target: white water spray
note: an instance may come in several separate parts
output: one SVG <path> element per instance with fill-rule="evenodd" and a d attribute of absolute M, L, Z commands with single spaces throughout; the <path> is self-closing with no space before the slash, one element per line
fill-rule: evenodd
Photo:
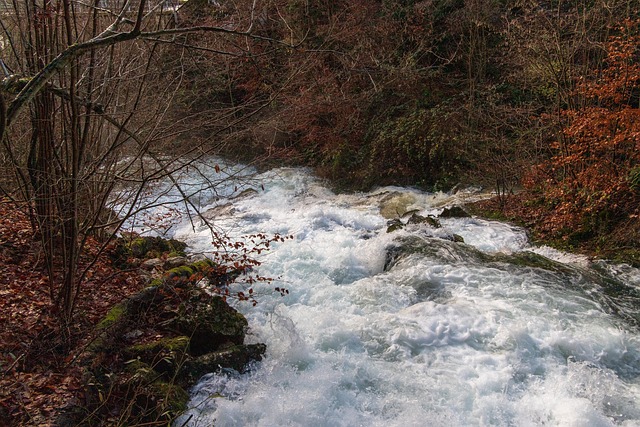
<path fill-rule="evenodd" d="M 442 228 L 414 224 L 394 233 L 386 233 L 385 201 L 397 196 L 406 211 L 414 210 L 422 216 L 437 215 L 443 207 L 471 199 L 474 194 L 436 195 L 403 188 L 385 188 L 369 194 L 335 195 L 303 169 L 282 169 L 260 175 L 261 189 L 247 197 L 210 199 L 216 211 L 215 224 L 236 236 L 261 232 L 294 235 L 294 239 L 275 245 L 259 268 L 259 275 L 280 278 L 290 295 L 263 294 L 257 307 L 238 305 L 251 324 L 249 340 L 268 344 L 267 356 L 245 373 L 225 372 L 204 378 L 192 391 L 191 409 L 175 424 L 193 426 L 433 426 L 640 426 L 640 338 L 633 309 L 622 304 L 608 291 L 638 293 L 640 275 L 636 269 L 603 265 L 594 270 L 587 259 L 564 254 L 547 248 L 531 248 L 522 229 L 501 223 L 471 218 L 441 219 Z M 197 252 L 210 250 L 208 229 L 184 223 L 170 231 Z M 453 234 L 463 237 L 465 244 L 451 241 Z"/>

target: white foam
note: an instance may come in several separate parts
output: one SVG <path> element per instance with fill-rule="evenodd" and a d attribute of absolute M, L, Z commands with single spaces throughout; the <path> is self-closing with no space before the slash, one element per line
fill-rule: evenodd
<path fill-rule="evenodd" d="M 530 251 L 538 254 L 550 259 L 561 263 L 568 264 L 576 265 L 582 267 L 587 267 L 590 265 L 590 261 L 588 257 L 583 255 L 569 253 L 555 249 L 545 245 L 540 246 L 528 248 Z"/>
<path fill-rule="evenodd" d="M 459 233 L 467 244 L 487 253 L 513 253 L 530 248 L 523 229 L 496 222 L 468 218 L 442 219 L 442 229 L 409 228 L 397 233 L 386 233 L 386 220 L 380 216 L 378 201 L 390 191 L 409 193 L 421 214 L 435 214 L 447 203 L 456 203 L 455 195 L 430 195 L 413 189 L 387 188 L 370 194 L 334 195 L 305 170 L 285 169 L 264 174 L 263 189 L 253 196 L 231 201 L 237 214 L 216 220 L 222 226 L 228 222 L 231 235 L 259 232 L 293 234 L 295 238 L 275 245 L 257 271 L 262 275 L 282 278 L 280 283 L 291 291 L 286 297 L 268 293 L 261 296 L 257 307 L 238 306 L 250 320 L 250 341 L 267 343 L 267 357 L 247 373 L 211 377 L 194 389 L 192 426 L 281 426 L 487 426 L 588 426 L 632 425 L 640 422 L 640 341 L 636 332 L 586 293 L 585 278 L 579 270 L 551 271 L 502 262 L 489 265 L 476 264 L 467 247 L 448 242 L 436 250 L 443 251 L 436 257 L 419 252 L 400 260 L 388 271 L 383 271 L 386 249 L 398 236 L 425 235 L 437 236 L 424 244 L 438 245 L 437 238 Z M 198 250 L 205 249 L 210 239 L 204 229 L 194 233 L 187 223 L 176 230 Z M 545 248 L 536 252 L 561 262 L 574 263 Z"/>

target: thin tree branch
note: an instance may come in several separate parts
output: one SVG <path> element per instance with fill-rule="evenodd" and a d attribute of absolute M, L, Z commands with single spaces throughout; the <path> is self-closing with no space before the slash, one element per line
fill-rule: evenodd
<path fill-rule="evenodd" d="M 163 36 L 196 33 L 206 33 L 210 32 L 249 37 L 256 40 L 267 41 L 292 48 L 297 46 L 281 41 L 245 32 L 210 26 L 198 26 L 186 28 L 179 28 L 145 32 L 141 32 L 139 22 L 137 22 L 133 30 L 128 32 L 112 33 L 117 26 L 119 19 L 99 35 L 85 42 L 72 45 L 63 51 L 32 78 L 26 84 L 8 107 L 6 117 L 6 123 L 8 127 L 26 105 L 33 100 L 36 94 L 40 92 L 56 73 L 70 64 L 72 60 L 95 48 L 111 46 L 120 43 L 137 39 L 153 39 Z"/>

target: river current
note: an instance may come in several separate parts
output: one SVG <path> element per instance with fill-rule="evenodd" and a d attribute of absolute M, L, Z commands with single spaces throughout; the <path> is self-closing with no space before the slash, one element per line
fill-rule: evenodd
<path fill-rule="evenodd" d="M 229 371 L 204 377 L 192 391 L 189 411 L 176 421 L 175 426 L 495 426 L 640 426 L 640 336 L 638 327 L 640 300 L 640 271 L 627 266 L 615 266 L 531 245 L 523 229 L 499 222 L 470 218 L 440 218 L 440 228 L 427 224 L 409 224 L 396 231 L 387 233 L 387 221 L 409 211 L 424 217 L 440 215 L 444 207 L 487 196 L 469 190 L 451 194 L 431 194 L 408 188 L 387 187 L 369 193 L 336 195 L 305 169 L 275 169 L 235 184 L 218 185 L 215 194 L 208 185 L 191 180 L 193 198 L 209 214 L 216 227 L 235 237 L 261 232 L 294 236 L 262 255 L 256 273 L 277 279 L 272 286 L 264 285 L 257 304 L 234 304 L 249 320 L 248 342 L 266 342 L 267 356 L 244 373 Z M 193 253 L 211 252 L 209 229 L 197 221 L 185 220 L 164 229 L 166 235 L 185 241 Z M 276 286 L 288 288 L 288 295 L 265 291 Z M 454 241 L 454 235 L 461 236 L 464 242 Z"/>

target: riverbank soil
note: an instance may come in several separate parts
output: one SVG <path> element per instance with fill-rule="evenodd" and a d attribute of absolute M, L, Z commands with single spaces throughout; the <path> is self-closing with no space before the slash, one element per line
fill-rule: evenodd
<path fill-rule="evenodd" d="M 90 278 L 84 282 L 73 323 L 61 332 L 56 316 L 52 313 L 48 279 L 44 273 L 38 239 L 34 236 L 27 216 L 12 204 L 0 200 L 0 331 L 0 426 L 51 426 L 60 412 L 69 406 L 84 403 L 86 391 L 77 358 L 84 352 L 93 339 L 95 326 L 115 304 L 139 291 L 145 285 L 145 279 L 135 271 L 123 271 L 113 266 L 106 255 L 100 256 L 95 264 L 89 271 Z M 88 252 L 97 250 L 97 242 L 89 242 Z"/>

